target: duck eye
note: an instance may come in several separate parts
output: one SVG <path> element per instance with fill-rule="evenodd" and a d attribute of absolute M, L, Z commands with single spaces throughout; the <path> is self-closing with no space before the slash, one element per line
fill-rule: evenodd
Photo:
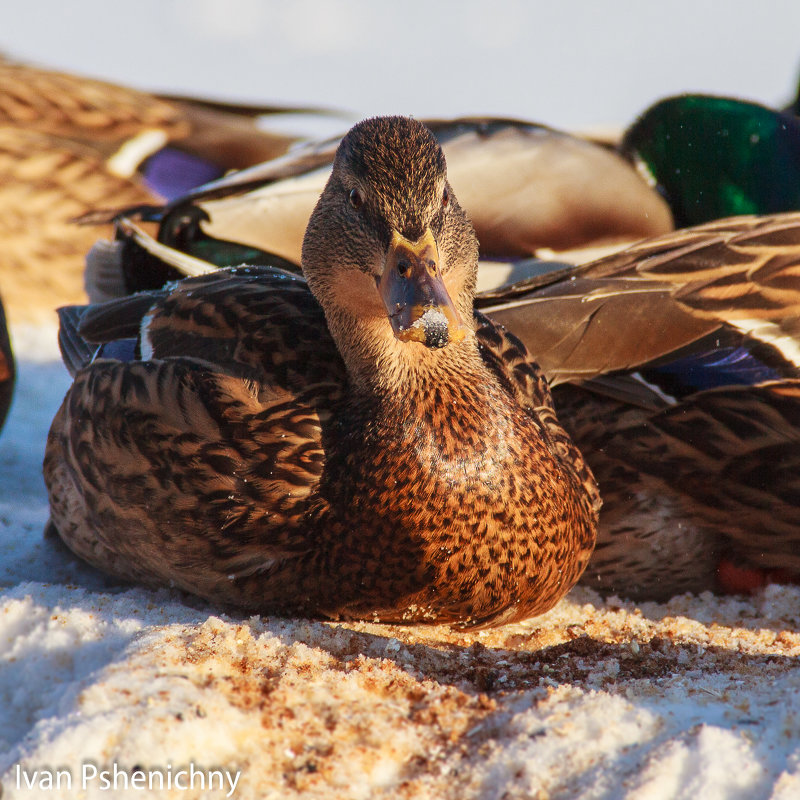
<path fill-rule="evenodd" d="M 359 190 L 354 188 L 350 191 L 349 196 L 349 200 L 352 207 L 357 210 L 361 208 L 363 204 L 363 198 Z"/>
<path fill-rule="evenodd" d="M 446 186 L 443 191 L 442 200 L 442 208 L 447 208 L 449 204 L 450 196 L 449 190 Z"/>

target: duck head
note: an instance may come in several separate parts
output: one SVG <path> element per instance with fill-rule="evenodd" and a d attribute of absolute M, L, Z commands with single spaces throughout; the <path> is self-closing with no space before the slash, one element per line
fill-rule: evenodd
<path fill-rule="evenodd" d="M 312 214 L 303 242 L 302 267 L 311 289 L 323 307 L 332 333 L 356 382 L 364 369 L 377 370 L 386 359 L 394 366 L 409 360 L 424 361 L 472 336 L 472 308 L 477 270 L 478 246 L 474 231 L 447 181 L 444 153 L 429 130 L 418 121 L 402 117 L 380 117 L 364 120 L 349 131 L 338 148 L 330 178 Z"/>

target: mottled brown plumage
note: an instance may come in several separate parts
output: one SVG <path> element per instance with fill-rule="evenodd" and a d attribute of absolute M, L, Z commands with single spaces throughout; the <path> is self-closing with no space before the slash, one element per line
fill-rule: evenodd
<path fill-rule="evenodd" d="M 592 552 L 599 499 L 592 475 L 554 416 L 547 384 L 520 342 L 472 312 L 478 243 L 447 182 L 442 151 L 424 125 L 404 118 L 377 118 L 357 125 L 343 140 L 332 173 L 310 221 L 303 246 L 305 282 L 272 269 L 230 269 L 81 312 L 76 334 L 92 341 L 138 336 L 142 360 L 122 360 L 112 344 L 80 370 L 51 428 L 45 461 L 53 524 L 74 552 L 115 575 L 153 585 L 175 585 L 210 599 L 265 612 L 289 612 L 387 620 L 496 624 L 540 613 L 554 604 L 577 580 Z M 64 335 L 79 314 L 67 312 Z"/>
<path fill-rule="evenodd" d="M 743 569 L 774 571 L 774 577 L 797 580 L 800 575 L 800 489 L 798 463 L 800 439 L 800 380 L 781 380 L 750 386 L 731 386 L 698 392 L 678 401 L 648 408 L 603 395 L 591 383 L 584 387 L 567 384 L 553 389 L 554 402 L 566 430 L 581 448 L 600 485 L 604 500 L 595 552 L 581 582 L 600 591 L 645 600 L 664 599 L 684 591 L 745 591 L 749 584 L 732 582 L 720 574 L 720 566 L 729 563 Z"/>
<path fill-rule="evenodd" d="M 800 211 L 777 214 L 727 218 L 647 239 L 623 251 L 561 273 L 548 274 L 480 295 L 476 304 L 479 309 L 520 336 L 534 353 L 552 385 L 623 371 L 631 371 L 697 343 L 719 340 L 721 344 L 748 342 L 770 350 L 769 360 L 785 376 L 796 376 L 800 359 Z"/>
<path fill-rule="evenodd" d="M 202 164 L 200 183 L 233 168 L 245 167 L 284 153 L 296 138 L 259 129 L 256 116 L 280 109 L 245 107 L 184 98 L 160 97 L 97 80 L 10 61 L 0 56 L 0 241 L 0 270 L 9 318 L 13 321 L 38 321 L 53 317 L 55 307 L 66 302 L 84 302 L 83 285 L 84 256 L 103 229 L 77 226 L 71 220 L 96 209 L 161 202 L 163 185 L 174 179 L 185 189 L 189 161 Z M 168 150 L 183 162 L 160 166 L 158 187 L 144 175 L 154 171 L 154 157 Z"/>
<path fill-rule="evenodd" d="M 535 354 L 551 384 L 559 418 L 587 459 L 599 483 L 604 500 L 596 549 L 582 581 L 597 589 L 643 599 L 661 599 L 679 592 L 718 588 L 742 590 L 759 582 L 754 576 L 733 584 L 718 572 L 721 564 L 771 572 L 782 579 L 800 579 L 800 366 L 800 212 L 719 220 L 659 237 L 561 275 L 549 275 L 480 297 L 477 305 L 494 320 L 511 328 Z"/>

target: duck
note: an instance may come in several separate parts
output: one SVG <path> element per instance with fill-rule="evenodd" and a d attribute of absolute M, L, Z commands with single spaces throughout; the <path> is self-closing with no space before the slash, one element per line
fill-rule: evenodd
<path fill-rule="evenodd" d="M 611 148 L 587 136 L 574 135 L 540 123 L 508 118 L 467 117 L 451 119 L 422 120 L 440 143 L 447 159 L 449 178 L 476 231 L 480 247 L 478 289 L 514 282 L 530 274 L 529 257 L 582 261 L 675 229 L 672 212 L 658 190 L 644 180 L 631 162 Z M 309 217 L 327 179 L 340 137 L 297 145 L 288 154 L 202 185 L 166 204 L 113 209 L 85 215 L 83 221 L 108 223 L 120 218 L 158 224 L 158 241 L 221 266 L 242 263 L 266 263 L 299 273 L 303 237 Z M 110 270 L 97 270 L 94 262 L 86 272 L 86 286 L 90 301 L 99 301 L 140 289 L 156 288 L 177 274 L 128 270 L 123 283 L 113 280 L 123 273 L 118 266 Z M 100 252 L 99 261 L 104 262 L 107 254 Z"/>
<path fill-rule="evenodd" d="M 45 68 L 0 56 L 0 231 L 4 244 L 0 260 L 7 311 L 11 322 L 55 322 L 55 306 L 70 302 L 85 302 L 82 262 L 98 233 L 109 236 L 111 228 L 89 228 L 72 224 L 70 220 L 109 206 L 134 206 L 165 202 L 228 172 L 275 158 L 288 150 L 302 136 L 285 134 L 259 126 L 259 118 L 283 113 L 326 114 L 328 110 L 228 103 L 208 99 L 149 93 L 88 77 Z"/>
<path fill-rule="evenodd" d="M 559 419 L 585 457 L 599 483 L 604 501 L 596 549 L 582 581 L 600 591 L 641 600 L 662 600 L 685 591 L 752 592 L 768 582 L 800 580 L 800 488 L 797 455 L 800 436 L 800 212 L 728 217 L 673 232 L 582 266 L 565 268 L 477 297 L 476 308 L 517 335 L 535 355 L 550 385 Z"/>
<path fill-rule="evenodd" d="M 643 600 L 662 600 L 685 591 L 752 591 L 770 580 L 798 580 L 798 517 L 791 469 L 798 427 L 795 399 L 798 357 L 793 272 L 800 235 L 796 213 L 766 213 L 796 205 L 790 183 L 765 195 L 766 164 L 783 163 L 800 141 L 797 122 L 767 108 L 731 98 L 685 95 L 655 103 L 625 132 L 618 149 L 668 202 L 679 230 L 670 229 L 586 265 L 521 258 L 508 261 L 514 280 L 500 284 L 484 283 L 475 307 L 524 341 L 550 383 L 559 418 L 598 477 L 605 503 L 594 554 L 580 581 L 603 593 Z M 296 271 L 295 259 L 274 256 L 274 239 L 236 241 L 236 230 L 209 227 L 220 205 L 231 202 L 244 216 L 247 231 L 258 231 L 250 202 L 270 220 L 292 196 L 295 178 L 329 172 L 329 143 L 322 143 L 198 189 L 158 211 L 159 243 L 151 241 L 124 218 L 118 217 L 116 243 L 100 243 L 87 264 L 87 283 L 111 287 L 110 297 L 160 286 L 167 280 L 254 257 Z M 433 127 L 440 143 L 454 140 L 492 148 L 496 141 L 530 142 L 535 133 L 509 121 L 465 120 Z M 655 145 L 677 129 L 684 131 L 678 150 L 686 181 L 677 181 L 672 156 Z M 696 151 L 714 153 L 705 164 L 689 157 Z M 708 130 L 727 130 L 726 147 L 715 133 L 708 142 Z M 482 247 L 480 269 L 485 272 L 491 253 Z M 274 194 L 258 200 L 261 183 Z M 746 209 L 759 213 L 717 219 Z M 519 149 L 493 151 L 496 158 Z"/>
<path fill-rule="evenodd" d="M 795 581 L 800 575 L 800 509 L 796 462 L 800 430 L 798 317 L 800 313 L 800 212 L 730 217 L 668 233 L 583 265 L 555 264 L 529 279 L 477 293 L 473 306 L 497 326 L 522 341 L 547 380 L 559 420 L 597 478 L 603 499 L 595 550 L 579 582 L 603 594 L 657 602 L 685 592 L 749 593 L 772 581 Z M 169 269 L 175 275 L 204 275 L 217 267 L 152 239 L 133 222 L 120 219 L 116 246 L 131 281 L 149 280 Z"/>
<path fill-rule="evenodd" d="M 447 178 L 445 155 L 429 128 L 409 117 L 375 117 L 355 125 L 339 143 L 327 183 L 309 220 L 302 247 L 303 277 L 269 266 L 234 266 L 99 304 L 62 308 L 60 342 L 74 380 L 50 428 L 43 467 L 53 530 L 77 556 L 119 578 L 151 586 L 173 586 L 219 604 L 263 613 L 296 614 L 328 618 L 486 626 L 524 619 L 550 609 L 578 581 L 594 547 L 600 498 L 592 472 L 555 417 L 546 380 L 518 339 L 473 310 L 478 254 L 476 235 Z"/>
<path fill-rule="evenodd" d="M 661 99 L 645 110 L 625 131 L 617 147 L 618 153 L 631 163 L 668 203 L 677 228 L 683 228 L 733 216 L 776 213 L 800 209 L 800 119 L 789 110 L 781 111 L 742 98 L 701 94 L 682 94 Z"/>
<path fill-rule="evenodd" d="M 575 135 L 530 121 L 484 117 L 424 120 L 446 152 L 450 180 L 476 229 L 480 248 L 478 291 L 509 285 L 546 270 L 549 263 L 582 264 L 656 236 L 735 215 L 776 213 L 800 208 L 800 123 L 795 116 L 738 98 L 684 93 L 656 101 L 618 136 L 604 141 L 591 134 Z M 273 264 L 299 272 L 301 242 L 310 213 L 328 175 L 338 138 L 298 145 L 288 154 L 200 186 L 165 205 L 107 211 L 103 221 L 124 218 L 158 223 L 158 241 L 221 266 L 240 262 Z M 109 278 L 122 272 L 118 266 L 97 280 L 97 271 L 87 268 L 87 289 L 91 300 L 159 285 L 177 273 L 127 273 L 124 285 Z"/>

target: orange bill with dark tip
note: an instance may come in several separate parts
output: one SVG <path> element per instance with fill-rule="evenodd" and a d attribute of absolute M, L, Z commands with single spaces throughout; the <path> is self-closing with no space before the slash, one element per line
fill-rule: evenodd
<path fill-rule="evenodd" d="M 395 336 L 402 341 L 418 341 L 431 348 L 439 348 L 463 338 L 466 330 L 444 284 L 439 267 L 438 249 L 432 232 L 428 229 L 415 243 L 410 241 L 395 231 L 388 249 L 379 288 Z"/>

